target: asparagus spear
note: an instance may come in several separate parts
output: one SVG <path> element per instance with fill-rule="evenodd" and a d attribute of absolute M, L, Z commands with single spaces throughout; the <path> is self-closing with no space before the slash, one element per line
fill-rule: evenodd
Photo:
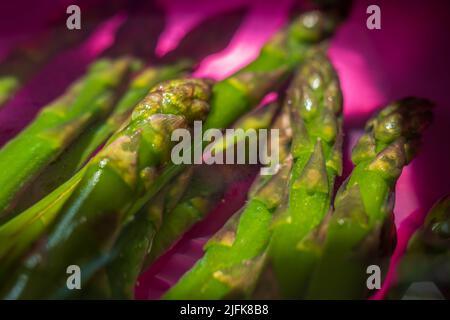
<path fill-rule="evenodd" d="M 210 83 L 199 79 L 187 79 L 170 81 L 155 87 L 145 99 L 135 108 L 128 124 L 114 135 L 103 150 L 89 161 L 80 181 L 59 212 L 57 221 L 43 241 L 43 245 L 29 257 L 19 272 L 19 281 L 6 293 L 6 298 L 63 297 L 70 293 L 65 284 L 67 266 L 75 264 L 81 267 L 82 273 L 82 283 L 85 284 L 96 268 L 103 260 L 116 240 L 119 233 L 130 217 L 127 212 L 131 204 L 153 186 L 156 178 L 170 159 L 171 143 L 171 133 L 178 128 L 189 128 L 194 120 L 201 120 L 205 118 L 209 108 L 207 101 L 210 96 Z"/>
<path fill-rule="evenodd" d="M 290 86 L 287 98 L 287 103 L 290 107 L 294 133 L 292 151 L 294 162 L 289 185 L 289 200 L 287 208 L 282 212 L 277 212 L 273 225 L 273 236 L 271 240 L 270 255 L 274 274 L 279 284 L 282 295 L 289 298 L 298 298 L 303 290 L 301 285 L 304 275 L 303 270 L 309 266 L 302 249 L 298 245 L 308 233 L 319 224 L 329 209 L 336 175 L 340 175 L 342 170 L 342 98 L 338 78 L 330 62 L 326 56 L 325 47 L 312 51 L 310 57 L 300 69 Z"/>
<path fill-rule="evenodd" d="M 31 205 L 39 200 L 62 184 L 84 165 L 93 152 L 97 150 L 120 126 L 127 118 L 136 104 L 143 99 L 150 89 L 160 82 L 174 78 L 183 74 L 189 68 L 190 63 L 186 61 L 180 61 L 179 63 L 172 65 L 157 67 L 148 67 L 140 72 L 132 81 L 125 94 L 120 98 L 111 114 L 106 119 L 100 119 L 93 124 L 88 128 L 61 154 L 57 160 L 50 164 L 28 188 L 23 196 L 19 198 L 17 207 L 15 211 L 20 212 L 26 209 Z"/>
<path fill-rule="evenodd" d="M 403 167 L 411 161 L 417 150 L 422 132 L 431 121 L 431 103 L 424 99 L 406 98 L 391 104 L 382 110 L 367 123 L 364 133 L 352 150 L 352 161 L 356 166 L 349 177 L 339 190 L 334 203 L 335 208 L 334 213 L 327 217 L 299 246 L 309 253 L 316 266 L 314 273 L 310 274 L 310 281 L 306 286 L 305 297 L 315 299 L 347 299 L 364 298 L 367 294 L 367 266 L 378 265 L 382 270 L 395 244 L 395 228 L 392 215 L 395 185 Z"/>
<path fill-rule="evenodd" d="M 260 176 L 254 184 L 249 194 L 249 199 L 244 208 L 237 212 L 213 238 L 209 240 L 204 249 L 206 254 L 164 295 L 164 299 L 218 299 L 248 297 L 251 293 L 265 261 L 267 248 L 270 238 L 270 225 L 273 211 L 282 203 L 284 191 L 287 183 L 292 159 L 288 155 L 288 147 L 290 140 L 290 130 L 287 112 L 283 112 L 274 125 L 274 128 L 280 129 L 280 151 L 281 164 L 275 176 Z"/>
<path fill-rule="evenodd" d="M 312 11 L 303 14 L 297 19 L 286 29 L 279 33 L 263 47 L 258 58 L 249 65 L 229 78 L 215 85 L 213 89 L 213 98 L 211 102 L 211 111 L 206 124 L 207 127 L 223 127 L 228 125 L 229 119 L 233 119 L 240 113 L 262 97 L 261 93 L 266 91 L 268 87 L 274 87 L 274 83 L 270 83 L 267 79 L 269 75 L 273 76 L 279 74 L 284 74 L 286 70 L 290 71 L 303 61 L 307 50 L 313 45 L 321 41 L 332 33 L 340 19 L 339 15 L 325 13 L 317 11 Z M 226 108 L 232 103 L 233 108 Z"/>
<path fill-rule="evenodd" d="M 240 177 L 245 176 L 247 169 L 242 166 L 212 165 L 203 165 L 198 167 L 191 168 L 183 173 L 160 194 L 156 199 L 151 201 L 141 210 L 137 213 L 133 221 L 125 228 L 112 251 L 111 260 L 106 267 L 111 288 L 102 294 L 97 293 L 97 297 L 102 297 L 123 298 L 132 299 L 134 292 L 134 286 L 146 259 L 146 265 L 153 261 L 166 250 L 186 231 L 194 224 L 203 218 L 212 208 L 222 196 L 228 185 Z M 242 117 L 233 127 L 245 130 L 252 129 L 257 130 L 269 127 L 278 104 L 274 103 L 250 112 Z M 217 146 L 218 150 L 227 146 L 221 145 Z M 228 147 L 232 146 L 234 141 L 229 141 Z"/>
<path fill-rule="evenodd" d="M 415 282 L 430 281 L 434 283 L 448 300 L 450 297 L 450 195 L 447 195 L 435 204 L 428 214 L 423 226 L 417 231 L 411 239 L 407 250 L 398 267 L 396 284 L 390 291 L 389 297 L 398 299 L 403 297 L 407 289 Z"/>
<path fill-rule="evenodd" d="M 9 168 L 0 175 L 0 184 L 2 188 L 0 195 L 0 218 L 5 219 L 9 212 L 10 208 L 14 206 L 14 201 L 20 191 L 37 176 L 39 172 L 53 160 L 92 122 L 110 109 L 114 95 L 114 91 L 119 86 L 132 65 L 132 60 L 127 58 L 114 61 L 102 60 L 94 64 L 90 69 L 86 77 L 69 89 L 67 93 L 54 103 L 44 108 L 30 125 L 0 150 L 0 165 L 4 168 Z"/>

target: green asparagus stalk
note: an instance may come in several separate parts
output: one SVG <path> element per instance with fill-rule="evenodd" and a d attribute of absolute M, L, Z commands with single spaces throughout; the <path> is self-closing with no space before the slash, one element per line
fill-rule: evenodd
<path fill-rule="evenodd" d="M 311 258 L 316 264 L 314 272 L 310 275 L 309 282 L 306 286 L 305 297 L 313 299 L 357 299 L 366 297 L 368 293 L 367 282 L 367 267 L 375 264 L 384 272 L 387 268 L 386 263 L 395 245 L 395 229 L 392 212 L 394 204 L 395 185 L 403 167 L 411 161 L 417 150 L 422 132 L 431 121 L 431 104 L 428 100 L 413 98 L 405 98 L 389 105 L 369 121 L 362 136 L 352 150 L 352 161 L 356 166 L 349 177 L 339 190 L 334 203 L 335 210 L 299 245 L 309 252 Z"/>
<path fill-rule="evenodd" d="M 450 195 L 447 195 L 435 204 L 428 214 L 423 226 L 417 231 L 411 239 L 408 248 L 399 265 L 397 271 L 397 277 L 395 286 L 390 289 L 389 298 L 398 299 L 403 297 L 410 286 L 416 282 L 431 282 L 435 284 L 446 299 L 450 299 Z M 422 298 L 427 298 L 427 296 L 423 296 Z"/>
<path fill-rule="evenodd" d="M 260 176 L 251 188 L 248 201 L 244 208 L 234 214 L 221 230 L 205 245 L 205 255 L 164 295 L 164 299 L 219 299 L 248 297 L 252 292 L 265 261 L 271 233 L 270 226 L 273 211 L 281 204 L 284 198 L 283 193 L 287 183 L 292 161 L 288 154 L 288 146 L 290 142 L 290 130 L 287 112 L 283 112 L 274 125 L 275 129 L 280 129 L 280 166 L 277 173 L 273 176 Z"/>
<path fill-rule="evenodd" d="M 133 64 L 131 59 L 125 58 L 114 61 L 102 60 L 94 64 L 90 69 L 86 77 L 70 88 L 67 93 L 54 103 L 44 108 L 30 125 L 0 150 L 0 165 L 4 168 L 9 168 L 0 175 L 0 184 L 2 188 L 0 195 L 0 218 L 6 219 L 19 193 L 53 160 L 91 123 L 111 109 L 115 91 L 128 73 Z"/>
<path fill-rule="evenodd" d="M 279 284 L 281 294 L 288 298 L 299 298 L 303 290 L 302 285 L 305 275 L 304 270 L 309 268 L 309 262 L 300 245 L 304 238 L 312 229 L 318 225 L 330 208 L 334 187 L 335 177 L 341 174 L 342 168 L 342 97 L 337 76 L 330 62 L 326 56 L 325 47 L 311 51 L 311 56 L 300 69 L 289 88 L 287 102 L 290 108 L 294 134 L 293 139 L 292 154 L 294 161 L 289 187 L 289 200 L 287 208 L 283 211 L 277 213 L 273 223 L 273 236 L 271 242 L 270 255 L 274 274 Z"/>
<path fill-rule="evenodd" d="M 157 67 L 148 67 L 140 72 L 131 82 L 125 94 L 120 98 L 111 114 L 106 119 L 100 119 L 87 128 L 54 162 L 52 162 L 26 190 L 25 194 L 19 198 L 17 207 L 15 211 L 20 212 L 26 209 L 65 182 L 86 163 L 89 158 L 121 125 L 128 117 L 134 108 L 145 96 L 151 88 L 162 81 L 169 80 L 182 75 L 190 66 L 189 61 L 180 61 L 179 63 L 172 65 Z"/>
<path fill-rule="evenodd" d="M 107 266 L 107 270 L 110 287 L 106 294 L 111 294 L 110 298 L 133 298 L 135 283 L 145 263 L 147 265 L 153 261 L 175 243 L 177 239 L 193 225 L 204 217 L 220 199 L 227 188 L 233 181 L 244 175 L 248 169 L 242 166 L 224 165 L 204 165 L 191 168 L 183 173 L 172 183 L 154 200 L 137 213 L 133 221 L 125 228 L 112 252 L 111 259 Z M 274 103 L 252 111 L 245 115 L 234 124 L 233 128 L 247 130 L 267 129 L 270 125 L 278 105 Z M 224 149 L 227 145 L 219 145 L 217 150 Z M 228 147 L 234 146 L 233 140 L 228 142 Z M 100 297 L 105 298 L 105 294 Z"/>
<path fill-rule="evenodd" d="M 66 268 L 70 265 L 76 264 L 83 270 L 82 279 L 84 285 L 111 249 L 121 230 L 130 218 L 127 212 L 131 204 L 153 187 L 156 178 L 170 160 L 171 144 L 171 133 L 178 128 L 189 128 L 194 121 L 205 119 L 209 108 L 207 102 L 210 96 L 210 83 L 199 79 L 187 79 L 167 82 L 154 88 L 134 110 L 127 125 L 111 137 L 105 148 L 88 162 L 80 181 L 59 212 L 57 221 L 43 241 L 44 242 L 27 260 L 19 272 L 18 280 L 12 288 L 6 292 L 5 298 L 26 298 L 63 297 L 71 294 L 66 285 Z"/>

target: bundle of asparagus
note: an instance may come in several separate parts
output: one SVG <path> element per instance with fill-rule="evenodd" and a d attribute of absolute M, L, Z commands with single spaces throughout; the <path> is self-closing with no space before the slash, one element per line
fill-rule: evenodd
<path fill-rule="evenodd" d="M 43 170 L 27 188 L 22 192 L 22 196 L 19 194 L 14 212 L 20 212 L 26 209 L 66 181 L 83 166 L 90 156 L 117 130 L 128 117 L 134 108 L 146 95 L 151 88 L 162 81 L 184 76 L 192 64 L 188 61 L 181 61 L 173 65 L 159 66 L 150 66 L 143 69 L 138 67 L 139 71 L 133 78 L 126 90 L 122 95 L 118 95 L 117 102 L 110 106 L 111 111 L 106 115 L 108 116 L 97 120 L 84 130 L 67 148 L 57 159 L 41 170 Z"/>
<path fill-rule="evenodd" d="M 204 120 L 209 109 L 210 84 L 203 80 L 188 79 L 168 82 L 155 87 L 134 110 L 126 126 L 113 135 L 104 148 L 82 169 L 79 182 L 60 210 L 58 219 L 47 235 L 45 243 L 32 254 L 18 272 L 20 280 L 5 293 L 7 298 L 57 297 L 70 293 L 65 283 L 67 265 L 76 264 L 85 270 L 82 283 L 91 276 L 92 269 L 96 270 L 95 264 L 100 264 L 113 244 L 120 230 L 126 223 L 129 218 L 128 211 L 129 207 L 152 187 L 170 158 L 171 132 L 178 128 L 189 128 L 194 120 Z"/>
<path fill-rule="evenodd" d="M 277 173 L 273 176 L 260 176 L 253 185 L 250 191 L 247 203 L 241 211 L 236 212 L 225 225 L 205 246 L 205 254 L 190 271 L 185 274 L 180 281 L 165 294 L 165 299 L 209 299 L 242 298 L 249 297 L 255 285 L 267 255 L 266 251 L 270 238 L 269 226 L 273 212 L 283 201 L 283 191 L 286 186 L 292 161 L 288 151 L 291 138 L 291 133 L 286 106 L 274 124 L 273 129 L 280 130 L 280 165 Z"/>
<path fill-rule="evenodd" d="M 311 232 L 299 246 L 307 254 L 314 269 L 304 281 L 305 288 L 304 297 L 315 299 L 359 299 L 367 296 L 368 288 L 366 284 L 367 268 L 372 265 L 377 265 L 384 274 L 387 270 L 388 260 L 395 245 L 395 230 L 393 215 L 395 184 L 404 166 L 410 162 L 415 155 L 420 142 L 421 134 L 431 121 L 431 104 L 428 100 L 413 98 L 406 98 L 390 104 L 368 121 L 365 132 L 352 150 L 352 160 L 355 166 L 351 174 L 339 189 L 334 204 L 334 212 L 328 215 L 316 229 Z"/>
<path fill-rule="evenodd" d="M 248 167 L 231 165 L 202 165 L 190 168 L 179 176 L 158 194 L 155 199 L 142 208 L 135 216 L 133 221 L 128 224 L 118 239 L 106 268 L 106 279 L 104 274 L 105 270 L 100 270 L 96 277 L 93 288 L 88 294 L 97 298 L 132 298 L 134 294 L 134 286 L 144 264 L 149 264 L 166 250 L 186 231 L 196 222 L 202 219 L 220 199 L 230 184 L 242 177 L 250 174 Z M 233 128 L 246 130 L 251 129 L 257 130 L 269 127 L 277 105 L 274 103 L 246 114 L 236 122 Z M 100 286 L 97 281 L 104 281 Z"/>
<path fill-rule="evenodd" d="M 323 10 L 304 13 L 268 42 L 254 61 L 231 76 L 217 83 L 204 79 L 184 78 L 168 81 L 185 75 L 191 64 L 184 60 L 172 65 L 142 68 L 142 63 L 132 58 L 103 59 L 95 63 L 84 77 L 71 86 L 63 96 L 42 110 L 32 123 L 0 150 L 0 164 L 11 169 L 0 176 L 0 295 L 4 298 L 133 298 L 133 289 L 140 273 L 170 247 L 194 224 L 205 217 L 233 182 L 252 173 L 252 167 L 240 165 L 175 165 L 170 158 L 172 146 L 171 135 L 176 129 L 191 129 L 195 120 L 205 121 L 203 129 L 276 129 L 280 132 L 279 149 L 280 164 L 273 176 L 260 175 L 249 190 L 247 202 L 205 246 L 205 255 L 164 295 L 166 299 L 212 299 L 266 297 L 350 299 L 367 297 L 366 267 L 378 264 L 385 271 L 395 240 L 392 215 L 395 186 L 403 167 L 411 161 L 417 151 L 421 135 L 431 119 L 431 103 L 424 99 L 408 98 L 390 104 L 370 120 L 352 152 L 354 170 L 338 191 L 332 208 L 335 179 L 342 172 L 342 98 L 338 77 L 326 54 L 326 38 L 332 34 L 343 13 L 333 1 L 317 1 Z M 415 237 L 403 263 L 420 260 L 420 268 L 412 272 L 401 265 L 399 284 L 392 295 L 418 279 L 432 279 L 448 296 L 448 197 L 434 208 L 423 228 Z M 296 68 L 296 73 L 289 86 L 283 107 L 279 111 L 276 103 L 251 111 L 267 93 L 279 90 Z M 73 291 L 66 286 L 67 268 L 72 264 L 81 268 L 81 291 Z M 213 145 L 216 153 L 236 145 L 235 137 L 226 136 Z M 11 84 L 0 82 L 0 105 L 2 89 Z"/>
<path fill-rule="evenodd" d="M 212 108 L 212 113 L 207 120 L 207 126 L 227 127 L 239 114 L 247 110 L 285 78 L 297 60 L 304 58 L 302 52 L 313 42 L 329 34 L 328 21 L 318 12 L 312 12 L 304 15 L 292 24 L 288 29 L 277 36 L 264 47 L 259 58 L 235 75 L 215 85 L 213 89 Z M 0 228 L 0 238 L 9 240 L 4 241 L 0 251 L 3 261 L 1 273 L 5 274 L 10 267 L 29 250 L 31 246 L 54 222 L 58 217 L 63 205 L 74 191 L 79 183 L 83 173 L 79 172 L 67 182 L 29 209 Z M 169 179 L 177 174 L 182 169 L 172 166 L 164 171 L 160 182 L 155 183 L 156 187 L 134 204 L 130 211 L 130 217 L 143 206 Z M 235 100 L 236 95 L 239 99 Z"/>
<path fill-rule="evenodd" d="M 239 219 L 238 214 L 205 246 L 206 254 L 164 297 L 170 299 L 213 299 L 249 296 L 266 261 L 272 266 L 266 272 L 273 272 L 272 276 L 263 276 L 260 281 L 271 281 L 272 296 L 277 293 L 290 298 L 338 299 L 361 298 L 367 296 L 366 278 L 366 268 L 374 264 L 384 267 L 395 243 L 395 236 L 392 217 L 393 199 L 393 189 L 402 169 L 413 157 L 420 141 L 421 132 L 429 125 L 431 103 L 423 99 L 407 98 L 394 103 L 385 108 L 367 124 L 366 131 L 353 150 L 352 158 L 357 167 L 340 189 L 336 198 L 334 212 L 329 210 L 335 175 L 341 171 L 341 145 L 339 137 L 341 101 L 338 84 L 329 64 L 320 52 L 315 52 L 314 56 L 301 68 L 288 93 L 287 103 L 291 106 L 292 122 L 299 125 L 293 127 L 294 137 L 291 151 L 294 161 L 290 178 L 287 203 L 276 210 L 272 231 L 268 224 L 274 207 L 265 204 L 264 209 L 252 223 L 247 222 L 247 215 L 257 210 L 250 205 L 258 199 L 258 192 L 250 200 Z"/>
<path fill-rule="evenodd" d="M 301 228 L 305 228 L 304 234 L 318 223 L 328 209 L 335 174 L 340 171 L 341 164 L 340 135 L 342 101 L 339 92 L 339 85 L 329 63 L 322 50 L 312 50 L 311 55 L 297 74 L 289 89 L 284 108 L 284 116 L 280 118 L 275 128 L 282 129 L 282 135 L 284 160 L 283 169 L 262 186 L 257 182 L 247 204 L 242 213 L 238 212 L 217 235 L 205 247 L 205 256 L 165 296 L 170 299 L 185 298 L 227 298 L 233 295 L 249 296 L 258 281 L 258 277 L 269 255 L 277 268 L 285 267 L 280 274 L 291 278 L 290 284 L 295 287 L 298 283 L 294 271 L 298 266 L 289 255 L 293 255 L 290 248 L 292 245 L 295 253 L 295 244 L 299 242 L 289 238 L 302 236 Z M 290 110 L 293 135 L 291 148 L 292 158 L 287 156 L 289 139 L 287 129 L 281 127 L 289 116 Z M 274 211 L 276 216 L 282 216 L 292 212 L 288 217 L 283 217 L 284 225 L 278 217 L 274 229 L 270 227 Z M 305 219 L 309 214 L 310 220 L 317 221 L 309 227 L 303 221 L 297 223 L 296 219 Z M 295 205 L 301 200 L 305 202 L 308 210 L 301 211 L 301 205 Z M 289 195 L 283 196 L 289 180 Z M 284 249 L 284 255 L 277 254 L 279 249 Z M 330 183 L 328 183 L 327 168 L 330 175 Z M 298 213 L 299 218 L 291 216 Z M 198 289 L 193 297 L 194 288 Z"/>

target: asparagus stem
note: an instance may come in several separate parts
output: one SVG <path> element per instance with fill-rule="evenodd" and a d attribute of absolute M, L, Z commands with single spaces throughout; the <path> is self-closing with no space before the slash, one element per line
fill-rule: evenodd
<path fill-rule="evenodd" d="M 134 107 L 143 99 L 150 89 L 160 82 L 172 79 L 183 74 L 189 68 L 190 63 L 186 61 L 182 61 L 176 64 L 158 67 L 149 67 L 143 70 L 133 79 L 124 95 L 120 98 L 111 114 L 105 119 L 103 118 L 98 120 L 86 129 L 55 161 L 51 163 L 27 189 L 24 196 L 20 197 L 18 201 L 18 205 L 15 211 L 20 212 L 26 209 L 62 184 L 84 165 L 89 158 L 121 125 L 128 117 Z"/>
<path fill-rule="evenodd" d="M 112 136 L 106 146 L 86 165 L 80 181 L 59 212 L 57 220 L 40 247 L 28 258 L 18 273 L 17 281 L 13 281 L 13 286 L 6 291 L 5 298 L 24 298 L 63 297 L 71 294 L 66 285 L 66 267 L 75 264 L 81 267 L 82 273 L 82 283 L 85 284 L 92 274 L 103 262 L 123 227 L 131 217 L 127 213 L 132 203 L 141 197 L 154 183 L 156 178 L 170 159 L 172 131 L 178 128 L 189 128 L 195 120 L 205 120 L 209 107 L 207 103 L 210 96 L 210 83 L 199 79 L 187 79 L 167 82 L 154 88 L 134 110 L 127 125 Z"/>
<path fill-rule="evenodd" d="M 409 287 L 416 282 L 433 282 L 439 289 L 442 294 L 448 299 L 450 298 L 450 195 L 447 195 L 435 204 L 428 214 L 423 226 L 417 231 L 411 239 L 407 250 L 398 267 L 396 284 L 390 290 L 389 297 L 396 299 L 402 298 Z M 429 298 L 426 295 L 419 298 Z"/>
<path fill-rule="evenodd" d="M 294 161 L 289 187 L 289 201 L 286 209 L 278 211 L 274 220 L 270 254 L 274 275 L 279 283 L 281 295 L 290 298 L 300 298 L 303 290 L 302 285 L 308 277 L 310 266 L 307 252 L 303 250 L 302 245 L 304 238 L 312 229 L 318 225 L 330 208 L 336 174 L 340 176 L 342 169 L 342 98 L 338 78 L 324 51 L 325 47 L 311 51 L 311 56 L 300 69 L 289 88 L 286 104 L 290 107 L 293 126 L 293 145 L 291 150 Z"/>
<path fill-rule="evenodd" d="M 230 77 L 216 84 L 213 88 L 213 94 L 211 102 L 211 111 L 205 124 L 205 128 L 223 128 L 228 126 L 237 118 L 258 102 L 269 90 L 273 89 L 284 80 L 289 73 L 304 57 L 307 50 L 311 45 L 320 41 L 331 33 L 335 26 L 335 19 L 326 19 L 324 15 L 316 10 L 302 15 L 286 29 L 278 34 L 264 46 L 258 58 L 249 65 Z M 163 185 L 174 175 L 181 171 L 183 167 L 179 166 L 167 169 L 167 176 L 162 175 L 164 180 L 158 184 Z M 145 204 L 137 202 L 131 210 L 132 214 Z"/>
<path fill-rule="evenodd" d="M 283 191 L 286 186 L 291 165 L 291 157 L 287 156 L 290 139 L 290 130 L 288 126 L 287 112 L 283 112 L 274 125 L 274 128 L 280 129 L 281 142 L 280 149 L 281 166 L 274 176 L 260 176 L 254 184 L 249 194 L 249 200 L 243 209 L 235 214 L 217 234 L 206 243 L 204 256 L 164 295 L 164 299 L 220 299 L 249 297 L 256 283 L 265 261 L 267 248 L 270 238 L 270 223 L 273 211 L 283 202 Z"/>
<path fill-rule="evenodd" d="M 368 295 L 366 281 L 368 276 L 366 270 L 369 265 L 377 265 L 383 270 L 395 244 L 395 230 L 392 213 L 394 202 L 395 183 L 400 175 L 403 167 L 409 163 L 415 154 L 423 131 L 431 121 L 431 103 L 425 99 L 407 98 L 390 104 L 367 123 L 365 132 L 352 150 L 352 161 L 356 166 L 349 177 L 339 190 L 334 203 L 335 209 L 333 214 L 326 218 L 318 228 L 311 233 L 305 246 L 309 247 L 309 251 L 316 261 L 320 259 L 308 285 L 306 297 L 314 299 L 348 299 L 363 298 Z"/>
<path fill-rule="evenodd" d="M 0 218 L 6 219 L 14 206 L 16 198 L 21 191 L 84 130 L 88 125 L 106 113 L 111 109 L 114 92 L 128 73 L 132 65 L 132 60 L 125 58 L 114 61 L 102 60 L 93 65 L 86 76 L 69 89 L 67 93 L 56 101 L 43 109 L 32 123 L 0 150 L 0 165 L 4 168 L 8 168 L 0 177 L 0 184 L 2 188 L 0 195 Z"/>

